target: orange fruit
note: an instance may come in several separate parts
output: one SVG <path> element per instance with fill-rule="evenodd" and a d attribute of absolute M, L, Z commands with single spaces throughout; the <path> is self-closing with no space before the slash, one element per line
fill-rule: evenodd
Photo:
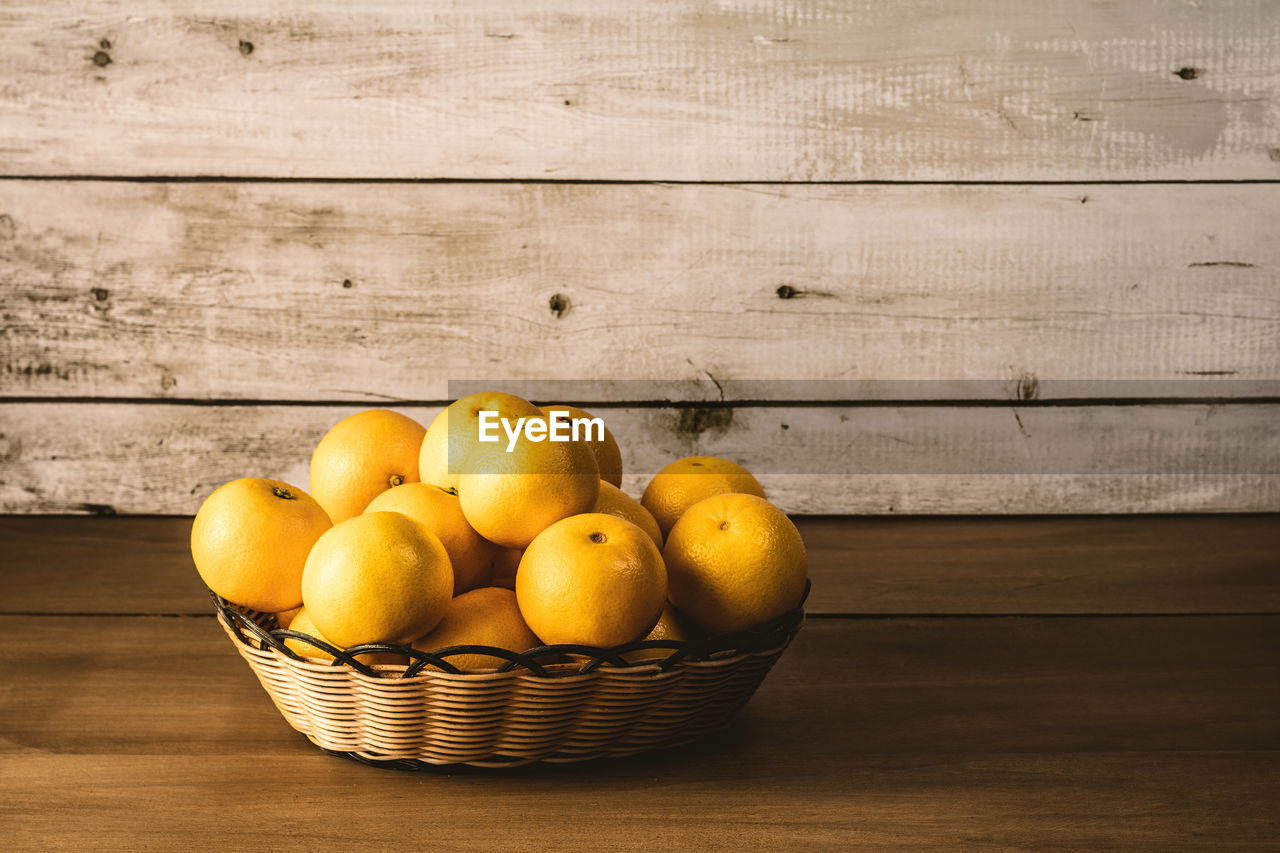
<path fill-rule="evenodd" d="M 669 599 L 674 606 L 700 626 L 714 633 L 747 629 L 798 606 L 807 578 L 807 560 L 804 544 L 794 524 L 780 509 L 762 498 L 746 494 L 727 493 L 709 497 L 693 505 L 679 518 L 667 538 L 664 556 L 669 575 Z"/>
<path fill-rule="evenodd" d="M 278 612 L 298 606 L 302 602 L 301 579 L 308 552 L 321 535 L 331 527 L 329 517 L 319 503 L 301 489 L 280 481 L 260 478 L 245 478 L 232 481 L 216 489 L 202 504 L 193 521 L 190 541 L 193 560 L 200 576 L 214 593 L 236 604 L 263 612 Z"/>
<path fill-rule="evenodd" d="M 680 459 L 665 466 L 651 479 L 642 496 L 641 503 L 656 519 L 664 537 L 668 535 L 672 527 L 684 511 L 704 498 L 723 493 L 742 493 L 765 497 L 765 492 L 753 475 L 741 466 L 729 460 L 717 457 L 695 456 Z"/>
<path fill-rule="evenodd" d="M 622 458 L 620 448 L 615 438 L 606 425 L 603 429 L 603 441 L 591 440 L 585 442 L 595 455 L 601 479 L 617 487 L 621 487 L 622 477 Z M 562 411 L 568 413 L 571 418 L 594 418 L 591 414 L 582 409 L 567 405 L 558 404 L 541 407 L 540 411 L 545 415 L 549 415 L 553 411 Z M 593 439 L 595 435 L 594 428 L 590 435 Z"/>
<path fill-rule="evenodd" d="M 300 656 L 328 661 L 334 660 L 334 656 L 313 644 L 293 638 L 285 638 L 285 645 Z M 304 607 L 296 615 L 289 626 L 289 630 L 297 631 L 335 646 L 340 647 L 321 634 L 312 622 Z M 372 652 L 355 656 L 361 663 L 391 665 L 407 663 L 407 656 L 388 652 Z"/>
<path fill-rule="evenodd" d="M 527 548 L 518 567 L 515 590 L 520 610 L 535 634 L 548 644 L 575 643 L 607 647 L 629 642 L 648 633 L 658 620 L 667 597 L 666 571 L 660 553 L 647 533 L 629 521 L 601 513 L 583 513 L 559 521 L 542 531 Z"/>
<path fill-rule="evenodd" d="M 302 609 L 300 605 L 285 611 L 277 612 L 275 615 L 277 626 L 281 628 L 288 628 L 292 621 Z"/>
<path fill-rule="evenodd" d="M 425 431 L 419 423 L 403 415 L 387 410 L 368 410 L 347 417 L 334 426 L 321 440 L 313 452 L 310 463 L 310 484 L 313 495 L 335 524 L 360 514 L 374 497 L 392 486 L 419 480 L 418 455 Z"/>
<path fill-rule="evenodd" d="M 500 417 L 510 418 L 513 428 L 518 417 L 536 417 L 542 413 L 533 403 L 516 396 L 499 392 L 485 392 L 466 396 L 457 400 L 440 412 L 427 429 L 420 446 L 419 467 L 422 481 L 456 492 L 461 464 L 479 442 L 479 413 L 483 410 L 498 412 Z M 502 446 L 506 447 L 506 436 L 500 425 L 496 431 Z"/>
<path fill-rule="evenodd" d="M 647 640 L 662 640 L 683 642 L 689 639 L 690 633 L 676 610 L 667 602 L 664 606 L 658 621 L 650 632 L 642 639 Z M 634 662 L 657 659 L 663 660 L 672 655 L 677 650 L 668 648 L 656 648 L 636 650 L 622 655 L 627 661 Z"/>
<path fill-rule="evenodd" d="M 505 588 L 514 591 L 516 574 L 520 560 L 523 554 L 523 550 L 503 548 L 498 548 L 492 564 L 490 586 Z"/>
<path fill-rule="evenodd" d="M 321 536 L 308 554 L 302 578 L 302 596 L 305 608 L 317 630 L 337 646 L 346 647 L 363 643 L 389 643 L 405 645 L 436 627 L 452 594 L 454 579 L 448 555 L 441 541 L 423 524 L 399 512 L 374 512 L 357 516 L 338 524 Z"/>
<path fill-rule="evenodd" d="M 457 496 L 432 484 L 418 482 L 406 484 L 389 489 L 371 501 L 365 512 L 388 511 L 400 512 L 422 523 L 438 537 L 449 555 L 454 574 L 454 596 L 488 584 L 498 547 L 482 537 L 470 526 L 462 512 Z"/>
<path fill-rule="evenodd" d="M 462 510 L 467 520 L 480 535 L 504 547 L 517 549 L 524 548 L 541 532 L 556 521 L 589 510 L 594 506 L 601 483 L 594 455 L 584 444 L 571 442 L 532 441 L 522 432 L 510 453 L 505 442 L 496 444 L 478 443 L 468 456 L 458 477 L 458 494 Z M 540 415 L 533 419 L 546 423 Z"/>
<path fill-rule="evenodd" d="M 515 652 L 523 652 L 543 644 L 525 622 L 518 607 L 515 592 L 495 586 L 473 590 L 456 597 L 449 603 L 439 624 L 429 633 L 413 642 L 413 647 L 421 651 L 431 652 L 454 645 L 486 645 Z M 468 654 L 451 656 L 445 659 L 460 670 L 490 669 L 500 667 L 506 663 L 505 658 L 489 655 Z"/>
<path fill-rule="evenodd" d="M 591 512 L 604 513 L 628 520 L 637 525 L 651 537 L 660 550 L 663 545 L 662 533 L 653 515 L 637 501 L 609 482 L 602 480 L 596 502 Z"/>

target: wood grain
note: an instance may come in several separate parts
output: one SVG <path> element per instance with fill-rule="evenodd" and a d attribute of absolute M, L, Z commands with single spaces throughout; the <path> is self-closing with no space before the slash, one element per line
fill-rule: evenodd
<path fill-rule="evenodd" d="M 1276 817 L 1267 805 L 1279 779 L 1277 617 L 1204 617 L 812 621 L 729 731 L 688 748 L 609 762 L 501 773 L 382 771 L 322 755 L 288 728 L 212 619 L 0 617 L 0 640 L 11 653 L 0 659 L 0 814 L 13 849 L 136 849 L 182 838 L 184 846 L 228 848 L 238 839 L 273 838 L 276 844 L 364 849 L 417 848 L 440 840 L 443 826 L 458 847 L 523 850 L 552 838 L 563 849 L 774 849 L 799 845 L 846 850 L 852 842 L 913 847 L 1047 845 L 1142 849 L 1266 845 L 1275 839 Z M 431 802 L 433 821 L 388 821 L 387 804 Z"/>
<path fill-rule="evenodd" d="M 585 399 L 753 399 L 1145 397 L 1276 395 L 1280 376 L 1280 305 L 1273 294 L 1280 249 L 1272 231 L 1280 212 L 1280 186 L 1268 185 L 1088 186 L 817 186 L 165 184 L 0 181 L 0 393 L 13 396 L 287 400 L 447 400 L 452 380 L 597 380 Z"/>
<path fill-rule="evenodd" d="M 1280 435 L 1274 428 L 1280 409 L 1275 403 L 1114 406 L 872 406 L 792 406 L 709 409 L 626 408 L 600 410 L 623 449 L 625 489 L 638 496 L 653 473 L 677 457 L 714 454 L 739 461 L 755 473 L 773 501 L 789 512 L 808 514 L 978 513 L 999 514 L 1212 511 L 1275 511 L 1280 506 Z M 242 476 L 268 476 L 307 488 L 310 452 L 331 426 L 362 406 L 208 405 L 52 402 L 11 404 L 0 409 L 1 511 L 28 513 L 192 514 L 217 485 Z M 396 407 L 421 423 L 430 423 L 439 407 Z"/>
<path fill-rule="evenodd" d="M 976 0 L 940 6 L 927 0 L 855 6 L 823 0 L 629 3 L 567 0 L 426 6 L 385 2 L 229 3 L 212 12 L 192 2 L 58 2 L 12 6 L 0 20 L 0 47 L 6 84 L 0 92 L 0 157 L 8 174 L 207 175 L 306 177 L 642 179 L 712 181 L 1175 179 L 1276 178 L 1280 145 L 1280 20 L 1268 0 L 1205 4 L 1068 0 L 1048 11 L 1011 0 Z"/>
<path fill-rule="evenodd" d="M 795 521 L 805 541 L 813 587 L 805 609 L 811 614 L 1163 614 L 1280 612 L 1280 515 L 1222 516 L 903 518 L 796 517 Z M 0 517 L 0 549 L 6 558 L 0 578 L 0 613 L 209 615 L 213 609 L 190 561 L 188 545 L 190 518 Z M 92 582 L 84 582 L 86 567 L 92 567 Z"/>
<path fill-rule="evenodd" d="M 817 613 L 926 614 L 1199 613 L 1280 612 L 1280 515 L 1236 516 L 1189 516 L 1009 518 L 796 518 L 808 552 L 813 588 L 807 609 Z"/>
<path fill-rule="evenodd" d="M 1016 752 L 984 756 L 863 756 L 851 767 L 836 767 L 822 754 L 788 758 L 771 751 L 777 763 L 726 761 L 696 770 L 691 761 L 707 762 L 705 750 L 685 749 L 685 755 L 536 777 L 493 778 L 439 773 L 425 778 L 341 763 L 295 740 L 288 748 L 254 756 L 200 756 L 197 764 L 183 767 L 167 755 L 7 755 L 0 776 L 0 815 L 8 828 L 11 851 L 93 850 L 131 852 L 142 846 L 168 848 L 179 836 L 184 850 L 223 850 L 246 839 L 271 838 L 279 848 L 408 851 L 439 845 L 441 832 L 460 848 L 522 852 L 554 840 L 557 851 L 705 850 L 732 853 L 797 848 L 837 852 L 861 845 L 877 849 L 1036 848 L 1048 845 L 1081 850 L 1273 850 L 1276 823 L 1269 807 L 1280 778 L 1275 752 L 1183 750 L 1125 754 Z M 431 822 L 388 820 L 387 803 L 411 809 L 426 799 L 440 816 Z"/>

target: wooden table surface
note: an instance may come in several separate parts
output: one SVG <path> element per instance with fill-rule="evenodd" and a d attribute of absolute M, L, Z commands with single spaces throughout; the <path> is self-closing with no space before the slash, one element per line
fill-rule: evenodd
<path fill-rule="evenodd" d="M 688 748 L 594 763 L 499 772 L 450 769 L 413 773 L 377 769 L 323 754 L 287 726 L 216 623 L 185 549 L 188 518 L 0 518 L 0 640 L 0 829 L 5 849 L 583 849 L 845 849 L 854 844 L 903 847 L 1016 846 L 1173 849 L 1275 846 L 1280 834 L 1275 808 L 1280 786 L 1280 516 L 1197 517 L 800 519 L 812 561 L 811 619 L 733 726 Z"/>

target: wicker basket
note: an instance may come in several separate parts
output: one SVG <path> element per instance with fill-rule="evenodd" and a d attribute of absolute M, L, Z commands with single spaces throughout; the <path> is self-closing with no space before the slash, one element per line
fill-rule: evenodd
<path fill-rule="evenodd" d="M 682 744 L 726 725 L 748 700 L 803 624 L 803 599 L 795 609 L 753 629 L 686 642 L 644 641 L 609 649 L 567 645 L 547 646 L 521 654 L 483 646 L 455 646 L 430 654 L 394 645 L 360 645 L 343 651 L 307 635 L 278 628 L 272 615 L 245 611 L 213 595 L 221 623 L 288 723 L 324 750 L 372 764 L 407 769 L 456 764 L 484 767 L 510 767 L 535 762 L 572 762 L 625 755 Z M 478 653 L 499 656 L 508 662 L 497 671 L 461 673 L 448 660 L 451 656 Z M 332 663 L 303 660 L 282 643 L 288 637 L 303 639 L 336 655 Z M 353 658 L 367 651 L 392 651 L 409 657 L 409 665 L 371 666 Z M 621 656 L 639 649 L 661 649 L 656 659 L 636 664 Z"/>

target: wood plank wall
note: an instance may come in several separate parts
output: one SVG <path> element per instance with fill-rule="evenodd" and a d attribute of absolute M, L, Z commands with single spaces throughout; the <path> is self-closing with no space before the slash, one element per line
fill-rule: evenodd
<path fill-rule="evenodd" d="M 219 3 L 92 1 L 8 5 L 0 21 L 0 512 L 190 513 L 217 482 L 253 473 L 303 481 L 309 448 L 337 418 L 360 406 L 388 405 L 426 419 L 449 397 L 449 380 L 614 379 L 605 413 L 625 447 L 633 492 L 664 460 L 701 451 L 729 455 L 761 468 L 774 498 L 801 513 L 1022 513 L 1280 510 L 1276 409 L 1280 399 L 1280 7 L 1266 0 L 1124 3 L 1070 0 L 1042 7 L 1009 0 L 859 4 L 818 2 L 486 2 L 445 6 L 392 3 Z"/>

